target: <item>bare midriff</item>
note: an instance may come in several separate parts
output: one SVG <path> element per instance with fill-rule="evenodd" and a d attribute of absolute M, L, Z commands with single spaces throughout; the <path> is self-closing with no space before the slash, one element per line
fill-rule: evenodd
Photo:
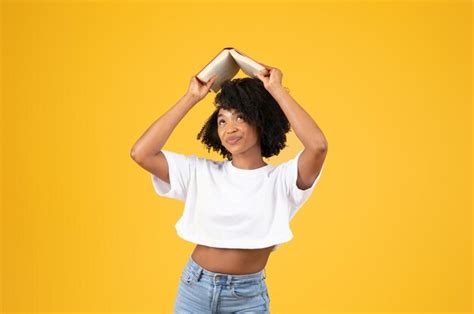
<path fill-rule="evenodd" d="M 203 268 L 210 271 L 215 272 L 237 275 L 249 274 L 258 272 L 264 269 L 268 260 L 270 254 L 274 246 L 257 249 L 240 249 L 220 248 L 210 247 L 198 244 L 195 248 L 192 254 L 192 259 Z"/>

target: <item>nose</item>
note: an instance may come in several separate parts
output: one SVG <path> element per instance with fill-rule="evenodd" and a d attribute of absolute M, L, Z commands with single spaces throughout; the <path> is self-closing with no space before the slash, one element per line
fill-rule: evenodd
<path fill-rule="evenodd" d="M 226 132 L 229 133 L 231 133 L 231 131 L 235 131 L 237 129 L 234 125 L 232 121 L 226 128 L 227 128 Z"/>

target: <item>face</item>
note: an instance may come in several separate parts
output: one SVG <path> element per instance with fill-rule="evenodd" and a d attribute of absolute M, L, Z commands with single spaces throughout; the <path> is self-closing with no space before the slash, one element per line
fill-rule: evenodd
<path fill-rule="evenodd" d="M 220 109 L 218 114 L 217 123 L 217 129 L 219 137 L 223 146 L 233 155 L 242 153 L 252 148 L 253 149 L 257 148 L 260 152 L 260 139 L 256 127 L 251 125 L 244 120 L 243 114 L 238 112 L 234 109 L 230 111 L 224 109 Z"/>

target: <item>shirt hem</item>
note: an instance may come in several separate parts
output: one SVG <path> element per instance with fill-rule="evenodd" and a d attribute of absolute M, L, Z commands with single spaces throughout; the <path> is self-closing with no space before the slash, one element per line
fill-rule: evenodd
<path fill-rule="evenodd" d="M 288 242 L 294 237 L 291 234 L 285 237 L 280 238 L 276 240 L 272 240 L 267 242 L 261 242 L 257 245 L 241 245 L 234 243 L 230 243 L 223 244 L 222 242 L 214 241 L 203 241 L 199 239 L 195 239 L 191 236 L 187 234 L 176 228 L 178 236 L 187 241 L 193 243 L 213 247 L 220 248 L 224 248 L 257 249 L 264 248 L 276 245 L 280 245 L 284 243 Z"/>

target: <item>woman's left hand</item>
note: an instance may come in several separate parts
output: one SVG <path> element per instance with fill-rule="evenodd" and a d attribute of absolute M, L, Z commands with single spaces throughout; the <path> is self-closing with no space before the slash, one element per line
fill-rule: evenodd
<path fill-rule="evenodd" d="M 270 92 L 279 88 L 282 88 L 282 77 L 283 75 L 281 71 L 277 68 L 271 67 L 267 65 L 264 65 L 266 69 L 260 71 L 255 74 L 264 84 L 265 89 Z"/>

